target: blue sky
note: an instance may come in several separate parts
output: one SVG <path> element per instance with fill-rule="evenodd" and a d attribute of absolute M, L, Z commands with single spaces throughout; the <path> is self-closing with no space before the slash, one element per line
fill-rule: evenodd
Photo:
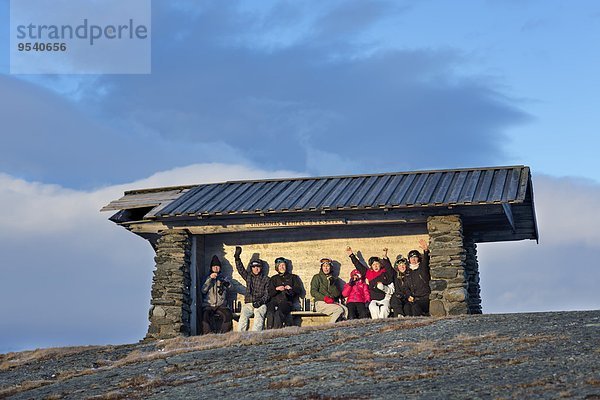
<path fill-rule="evenodd" d="M 273 176 L 367 173 L 404 170 L 523 164 L 532 166 L 542 243 L 524 242 L 480 245 L 484 311 L 497 312 L 598 308 L 600 303 L 590 284 L 600 277 L 590 262 L 598 250 L 598 234 L 592 229 L 600 196 L 600 162 L 597 156 L 600 94 L 600 3 L 593 1 L 482 1 L 460 2 L 436 1 L 181 1 L 152 3 L 152 74 L 144 75 L 9 75 L 9 1 L 0 0 L 0 199 L 2 210 L 13 210 L 0 220 L 0 251 L 3 255 L 0 301 L 12 305 L 0 313 L 1 332 L 0 351 L 55 345 L 136 341 L 145 333 L 152 265 L 152 250 L 141 240 L 106 221 L 109 216 L 96 212 L 101 206 L 130 188 Z M 50 297 L 55 304 L 43 312 L 38 306 Z M 536 282 L 537 291 L 527 290 L 530 282 Z"/>

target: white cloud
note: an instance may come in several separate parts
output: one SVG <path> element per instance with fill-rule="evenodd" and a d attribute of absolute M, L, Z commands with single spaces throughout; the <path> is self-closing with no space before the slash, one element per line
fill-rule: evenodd
<path fill-rule="evenodd" d="M 600 185 L 591 181 L 574 178 L 556 178 L 542 175 L 534 177 L 535 201 L 540 237 L 539 245 L 533 241 L 483 244 L 478 246 L 484 312 L 550 311 L 555 310 L 600 309 L 600 298 L 597 294 L 596 284 L 600 281 L 600 272 L 596 260 L 600 251 L 600 208 Z"/>
<path fill-rule="evenodd" d="M 90 191 L 71 190 L 59 186 L 21 180 L 5 174 L 0 174 L 0 208 L 4 210 L 0 224 L 0 246 L 2 277 L 0 281 L 0 322 L 0 352 L 26 348 L 76 344 L 134 342 L 145 335 L 153 265 L 153 252 L 147 242 L 108 221 L 109 213 L 99 213 L 100 208 L 130 189 L 213 182 L 228 180 L 265 178 L 298 175 L 289 171 L 268 171 L 235 165 L 215 164 L 198 164 L 157 173 L 145 179 L 124 185 L 111 186 Z"/>
<path fill-rule="evenodd" d="M 226 180 L 297 176 L 295 172 L 252 169 L 237 165 L 215 164 L 198 164 L 157 173 L 140 181 L 88 191 L 66 189 L 59 186 L 25 181 L 0 173 L 0 207 L 4 212 L 0 221 L 0 247 L 2 275 L 0 282 L 0 322 L 0 352 L 26 348 L 78 344 L 135 342 L 146 333 L 154 253 L 147 242 L 108 221 L 109 213 L 99 213 L 101 207 L 130 189 L 214 182 Z M 599 251 L 600 241 L 594 228 L 598 225 L 597 205 L 600 201 L 600 185 L 574 179 L 542 177 L 535 177 L 536 202 L 541 238 L 539 246 L 534 242 L 494 243 L 479 246 L 484 312 L 534 311 L 600 308 L 595 286 L 600 279 L 600 271 L 594 261 Z"/>

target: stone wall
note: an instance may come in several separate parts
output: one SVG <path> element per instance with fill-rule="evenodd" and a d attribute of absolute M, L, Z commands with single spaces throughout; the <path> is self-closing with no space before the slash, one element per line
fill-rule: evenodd
<path fill-rule="evenodd" d="M 469 313 L 468 298 L 469 297 L 466 267 L 467 253 L 464 248 L 462 222 L 459 215 L 441 216 L 429 217 L 427 223 L 430 239 L 430 254 L 431 280 L 430 285 L 432 289 L 430 308 L 431 316 L 457 315 Z"/>
<path fill-rule="evenodd" d="M 477 248 L 475 243 L 469 238 L 465 238 L 464 243 L 466 254 L 466 270 L 467 284 L 468 300 L 469 314 L 482 314 L 479 279 L 479 270 L 477 256 Z"/>
<path fill-rule="evenodd" d="M 162 233 L 156 245 L 156 266 L 153 279 L 151 305 L 149 313 L 150 325 L 145 340 L 170 338 L 178 335 L 190 335 L 190 319 L 191 309 L 190 286 L 191 238 L 187 231 L 177 230 L 169 230 Z"/>

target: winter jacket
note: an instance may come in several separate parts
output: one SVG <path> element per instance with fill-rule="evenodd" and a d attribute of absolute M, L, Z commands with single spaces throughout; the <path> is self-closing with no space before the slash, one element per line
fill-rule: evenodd
<path fill-rule="evenodd" d="M 363 280 L 359 279 L 352 284 L 346 283 L 342 291 L 342 296 L 346 298 L 346 303 L 368 303 L 371 299 L 368 286 Z"/>
<path fill-rule="evenodd" d="M 286 271 L 284 274 L 278 274 L 271 277 L 269 287 L 269 294 L 275 303 L 287 302 L 292 304 L 296 301 L 302 290 L 302 284 L 299 276 L 290 273 Z M 291 290 L 277 291 L 275 288 L 279 286 L 285 286 L 287 285 L 291 286 Z"/>
<path fill-rule="evenodd" d="M 368 284 L 371 300 L 383 300 L 386 296 L 388 289 L 381 290 L 376 286 L 380 282 L 387 288 L 393 287 L 392 283 L 394 282 L 393 269 L 388 258 L 382 258 L 380 261 L 382 265 L 381 269 L 376 272 L 362 264 L 354 254 L 350 254 L 350 259 L 358 271 L 365 277 Z"/>
<path fill-rule="evenodd" d="M 429 251 L 425 251 L 419 266 L 415 271 L 411 269 L 406 278 L 406 282 L 410 295 L 419 300 L 429 299 L 431 291 L 429 283 L 431 278 L 430 278 L 429 255 Z"/>
<path fill-rule="evenodd" d="M 203 295 L 203 300 L 202 307 L 219 307 L 226 306 L 227 288 L 223 284 L 224 281 L 229 282 L 220 273 L 215 280 L 208 276 L 203 285 L 201 290 Z"/>
<path fill-rule="evenodd" d="M 261 273 L 258 275 L 254 275 L 251 271 L 250 265 L 245 269 L 241 260 L 238 256 L 235 260 L 237 271 L 246 282 L 246 293 L 244 299 L 244 303 L 253 303 L 257 302 L 261 304 L 266 304 L 269 299 L 269 278 L 264 273 L 263 268 L 261 268 Z"/>
<path fill-rule="evenodd" d="M 329 297 L 334 299 L 339 298 L 341 294 L 339 289 L 337 285 L 337 279 L 332 275 L 327 275 L 321 270 L 318 274 L 314 275 L 311 281 L 311 286 L 310 293 L 314 301 L 324 301 L 324 297 Z"/>
<path fill-rule="evenodd" d="M 410 269 L 407 269 L 403 274 L 395 269 L 394 268 L 395 274 L 394 279 L 394 283 L 395 291 L 394 296 L 399 298 L 402 301 L 406 301 L 410 294 L 410 290 L 408 286 L 408 274 L 410 273 Z"/>

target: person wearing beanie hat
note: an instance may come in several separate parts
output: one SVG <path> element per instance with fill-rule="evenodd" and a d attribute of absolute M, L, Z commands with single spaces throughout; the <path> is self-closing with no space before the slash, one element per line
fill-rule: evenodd
<path fill-rule="evenodd" d="M 202 310 L 203 314 L 202 319 L 202 334 L 213 333 L 224 333 L 232 330 L 232 322 L 233 316 L 226 304 L 227 295 L 227 291 L 232 284 L 226 277 L 221 274 L 221 263 L 218 257 L 214 255 L 211 260 L 210 264 L 211 272 L 205 281 L 201 289 L 203 296 Z"/>
<path fill-rule="evenodd" d="M 368 285 L 365 283 L 364 278 L 356 268 L 350 274 L 350 278 L 349 282 L 345 284 L 341 294 L 346 298 L 346 305 L 348 309 L 348 319 L 357 319 L 368 318 L 369 314 L 365 305 L 370 302 L 370 295 Z"/>
<path fill-rule="evenodd" d="M 211 267 L 213 266 L 217 266 L 222 267 L 221 261 L 220 260 L 217 255 L 213 255 L 212 259 L 211 260 L 211 264 L 210 262 Z"/>
<path fill-rule="evenodd" d="M 376 257 L 369 257 L 369 268 L 362 263 L 355 255 L 351 247 L 347 246 L 346 251 L 356 269 L 363 275 L 368 286 L 371 299 L 369 305 L 369 309 L 372 319 L 387 318 L 390 312 L 390 301 L 395 289 L 394 286 L 394 273 L 387 255 L 388 248 L 383 249 L 384 255 L 382 258 Z"/>
<path fill-rule="evenodd" d="M 338 279 L 332 273 L 332 260 L 328 258 L 322 258 L 320 261 L 320 272 L 314 275 L 311 281 L 311 288 L 310 293 L 314 301 L 316 312 L 322 313 L 330 316 L 330 322 L 334 323 L 343 318 L 344 320 L 348 315 L 348 311 L 347 307 L 341 304 L 336 301 L 341 295 L 338 285 Z"/>
<path fill-rule="evenodd" d="M 244 304 L 240 312 L 240 316 L 238 326 L 238 331 L 243 332 L 248 329 L 250 316 L 254 316 L 253 331 L 262 331 L 267 311 L 267 303 L 269 299 L 269 279 L 264 272 L 263 264 L 262 260 L 251 260 L 248 264 L 247 268 L 244 267 L 240 257 L 242 250 L 241 246 L 236 246 L 234 257 L 237 271 L 246 282 L 246 292 L 244 298 Z"/>
<path fill-rule="evenodd" d="M 294 303 L 298 301 L 299 296 L 302 290 L 302 283 L 298 275 L 293 274 L 289 272 L 289 261 L 283 257 L 278 257 L 274 262 L 276 273 L 270 278 L 269 291 L 270 299 L 267 305 L 267 329 L 278 329 L 286 325 L 288 326 L 292 324 L 291 313 Z"/>
<path fill-rule="evenodd" d="M 429 283 L 431 278 L 430 276 L 429 257 L 429 248 L 427 243 L 421 238 L 419 245 L 423 251 L 423 255 L 417 250 L 412 250 L 408 253 L 409 259 L 409 266 L 410 271 L 406 279 L 406 283 L 409 293 L 408 302 L 410 306 L 410 316 L 424 316 L 429 314 L 429 296 L 431 292 Z"/>
<path fill-rule="evenodd" d="M 397 317 L 410 316 L 412 313 L 412 303 L 408 303 L 409 291 L 407 281 L 407 277 L 410 272 L 408 265 L 409 263 L 407 259 L 399 255 L 394 264 L 394 270 L 395 274 L 394 279 L 394 284 L 395 290 L 390 302 L 393 317 Z"/>

